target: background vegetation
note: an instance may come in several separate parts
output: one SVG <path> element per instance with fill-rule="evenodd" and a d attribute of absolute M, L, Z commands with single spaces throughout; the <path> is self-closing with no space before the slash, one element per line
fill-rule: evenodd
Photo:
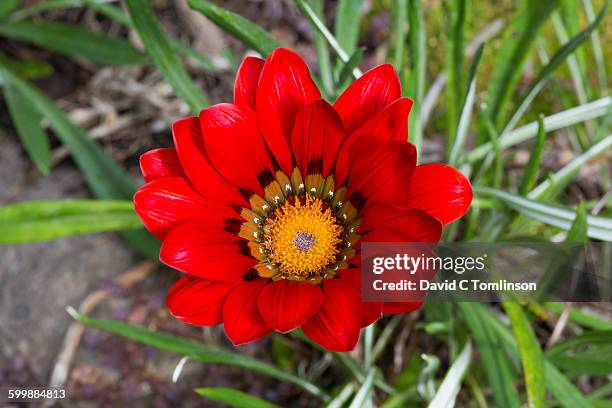
<path fill-rule="evenodd" d="M 17 245 L 95 232 L 119 231 L 141 258 L 157 259 L 158 242 L 141 228 L 130 201 L 137 184 L 137 156 L 150 148 L 171 145 L 170 122 L 213 103 L 229 100 L 236 66 L 247 52 L 264 56 L 279 45 L 292 47 L 305 56 L 330 102 L 361 72 L 387 60 L 395 65 L 406 95 L 416 100 L 409 121 L 409 137 L 420 151 L 420 162 L 446 162 L 462 169 L 472 180 L 476 197 L 468 215 L 445 230 L 445 241 L 543 240 L 553 242 L 604 241 L 611 264 L 612 99 L 610 95 L 612 33 L 607 1 L 585 0 L 516 1 L 318 0 L 205 1 L 89 0 L 0 1 L 0 85 L 4 102 L 2 124 L 13 129 L 36 169 L 30 176 L 43 179 L 62 166 L 76 166 L 90 193 L 90 198 L 24 201 L 9 193 L 0 196 L 0 244 Z M 279 336 L 236 350 L 218 335 L 220 328 L 197 331 L 171 322 L 159 304 L 150 305 L 145 318 L 112 319 L 87 317 L 104 297 L 140 297 L 147 279 L 163 293 L 171 273 L 146 260 L 113 281 L 115 291 L 104 287 L 87 297 L 78 310 L 68 309 L 74 320 L 105 332 L 94 331 L 105 343 L 147 345 L 182 356 L 171 378 L 137 380 L 148 384 L 148 391 L 121 388 L 120 379 L 91 383 L 88 388 L 70 375 L 83 327 L 71 324 L 50 375 L 49 384 L 68 387 L 73 398 L 115 404 L 154 399 L 158 405 L 197 404 L 203 398 L 239 407 L 302 406 L 423 406 L 516 407 L 521 406 L 610 407 L 612 364 L 612 323 L 609 304 L 505 303 L 499 306 L 474 303 L 429 303 L 413 314 L 388 318 L 365 330 L 354 354 L 330 354 L 317 349 L 300 335 Z M 217 369 L 181 375 L 188 359 Z M 27 376 L 18 380 L 1 370 L 0 384 L 33 385 Z M 101 354 L 114 352 L 95 342 L 86 345 Z M 8 268 L 11 257 L 2 256 L 2 265 Z"/>

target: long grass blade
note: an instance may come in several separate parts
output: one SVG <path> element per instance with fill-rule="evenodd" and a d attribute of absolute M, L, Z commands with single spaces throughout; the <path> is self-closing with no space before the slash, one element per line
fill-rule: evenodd
<path fill-rule="evenodd" d="M 4 88 L 4 95 L 11 118 L 22 143 L 29 156 L 40 171 L 44 174 L 48 174 L 51 167 L 51 154 L 48 136 L 42 127 L 40 115 L 30 101 L 21 94 L 15 86 L 10 83 Z"/>
<path fill-rule="evenodd" d="M 612 145 L 612 133 L 591 147 L 544 181 L 528 193 L 528 198 L 536 200 L 544 198 L 551 198 L 559 194 L 581 168 L 592 159 L 610 152 Z"/>
<path fill-rule="evenodd" d="M 361 8 L 362 8 L 363 0 L 339 0 L 337 5 L 335 25 L 334 26 L 334 32 L 340 46 L 350 55 L 354 53 L 357 47 L 359 35 Z"/>
<path fill-rule="evenodd" d="M 327 43 L 321 34 L 315 29 L 313 31 L 313 39 L 315 50 L 317 54 L 318 66 L 324 90 L 328 97 L 333 98 L 335 97 L 335 86 L 333 72 Z M 323 0 L 310 0 L 313 10 L 319 18 L 323 20 L 324 12 L 324 4 Z"/>
<path fill-rule="evenodd" d="M 0 35 L 14 39 L 25 41 L 69 56 L 86 58 L 92 61 L 104 64 L 122 65 L 142 63 L 146 61 L 146 55 L 135 50 L 127 41 L 86 30 L 81 27 L 58 22 L 40 21 L 22 21 L 12 23 L 0 24 Z"/>
<path fill-rule="evenodd" d="M 231 388 L 213 388 L 207 387 L 205 388 L 198 388 L 194 391 L 200 395 L 210 400 L 236 408 L 280 408 L 279 406 L 238 390 Z"/>
<path fill-rule="evenodd" d="M 605 96 L 608 92 L 608 87 L 606 69 L 606 65 L 603 51 L 602 50 L 601 41 L 598 30 L 594 30 L 591 36 L 593 51 L 596 63 L 598 76 L 599 87 Z M 584 0 L 582 1 L 585 11 L 589 23 L 593 23 L 596 19 L 594 8 L 591 0 Z M 606 1 L 606 6 L 609 4 Z"/>
<path fill-rule="evenodd" d="M 506 133 L 512 130 L 526 111 L 538 93 L 544 86 L 551 75 L 569 56 L 583 44 L 601 23 L 607 12 L 608 6 L 606 2 L 605 5 L 590 25 L 564 44 L 553 56 L 539 72 L 536 78 L 531 84 L 523 99 L 506 125 L 502 133 Z"/>
<path fill-rule="evenodd" d="M 496 198 L 501 203 L 517 211 L 526 216 L 553 226 L 567 230 L 571 228 L 572 224 L 576 217 L 576 211 L 563 207 L 528 199 L 500 190 L 487 187 L 475 187 L 476 194 Z M 587 219 L 588 225 L 588 236 L 591 238 L 600 239 L 605 241 L 612 242 L 612 219 L 605 217 L 588 215 Z"/>
<path fill-rule="evenodd" d="M 549 361 L 545 358 L 544 365 L 544 377 L 547 388 L 563 408 L 574 408 L 578 407 L 585 408 L 592 408 L 591 404 L 575 386 Z M 468 305 L 469 311 L 475 318 L 480 320 L 496 332 L 500 341 L 499 346 L 504 348 L 515 355 L 519 354 L 518 347 L 515 339 L 508 328 L 495 316 L 481 304 L 473 303 L 463 303 Z"/>
<path fill-rule="evenodd" d="M 268 33 L 262 29 L 256 24 L 239 15 L 226 10 L 206 0 L 187 0 L 188 4 L 192 9 L 202 13 L 223 30 L 259 52 L 264 56 L 266 56 L 279 46 L 278 42 Z"/>
<path fill-rule="evenodd" d="M 517 344 L 522 363 L 527 391 L 529 406 L 535 408 L 544 408 L 546 403 L 545 398 L 546 392 L 544 378 L 544 360 L 542 351 L 537 338 L 532 330 L 531 323 L 524 312 L 522 307 L 518 303 L 512 302 L 502 302 L 503 307 L 511 321 L 512 327 Z"/>
<path fill-rule="evenodd" d="M 445 2 L 447 18 L 446 54 L 447 78 L 446 99 L 448 139 L 448 149 L 449 155 L 454 142 L 460 118 L 459 107 L 464 100 L 464 81 L 463 79 L 465 28 L 467 0 L 459 0 Z M 469 88 L 469 78 L 468 80 L 468 90 Z"/>
<path fill-rule="evenodd" d="M 398 73 L 402 72 L 404 65 L 404 56 L 407 28 L 407 21 L 408 17 L 407 4 L 407 0 L 393 0 L 391 8 L 391 13 L 394 17 L 393 24 L 393 65 Z"/>
<path fill-rule="evenodd" d="M 308 4 L 307 4 L 305 0 L 296 0 L 297 5 L 306 17 L 325 39 L 341 62 L 345 64 L 348 64 L 350 60 L 350 54 L 342 47 L 338 41 Z M 352 71 L 354 78 L 358 78 L 363 74 L 356 66 Z"/>
<path fill-rule="evenodd" d="M 123 336 L 132 340 L 164 350 L 184 355 L 201 362 L 231 365 L 240 367 L 284 381 L 297 385 L 308 392 L 325 400 L 329 400 L 327 393 L 317 386 L 296 375 L 286 372 L 270 364 L 244 355 L 206 344 L 167 333 L 157 332 L 144 327 L 119 321 L 96 319 L 81 315 L 72 308 L 68 307 L 67 311 L 73 318 L 87 326 L 99 329 Z"/>
<path fill-rule="evenodd" d="M 528 56 L 533 48 L 543 26 L 545 22 L 553 11 L 562 2 L 558 0 L 551 0 L 549 1 L 521 1 L 517 12 L 511 22 L 500 48 L 500 52 L 495 59 L 499 62 L 495 65 L 490 84 L 487 101 L 488 107 L 487 113 L 495 124 L 498 125 L 498 117 L 504 108 L 511 93 L 514 89 L 522 73 Z"/>
<path fill-rule="evenodd" d="M 413 109 L 409 117 L 408 127 L 409 131 L 409 139 L 416 147 L 418 158 L 421 150 L 423 135 L 423 130 L 421 112 L 421 106 L 425 94 L 426 84 L 426 45 L 425 26 L 421 0 L 408 0 L 408 14 L 410 26 L 410 57 L 411 75 L 409 81 L 409 95 L 414 101 Z"/>
<path fill-rule="evenodd" d="M 187 103 L 193 113 L 198 114 L 200 110 L 208 105 L 208 101 L 197 85 L 193 82 L 184 68 L 172 50 L 167 38 L 161 29 L 150 5 L 146 0 L 126 0 L 126 4 L 133 23 L 143 42 L 149 55 L 160 72 L 173 88 L 177 95 Z"/>
<path fill-rule="evenodd" d="M 472 346 L 470 342 L 468 342 L 463 349 L 457 358 L 450 367 L 445 376 L 433 399 L 429 403 L 428 408 L 449 407 L 454 407 L 456 398 L 460 390 L 461 382 L 470 364 L 472 353 Z"/>
<path fill-rule="evenodd" d="M 544 124 L 544 118 L 541 114 L 538 119 L 538 131 L 536 140 L 531 152 L 531 156 L 525 169 L 523 175 L 518 191 L 521 196 L 525 196 L 534 186 L 537 180 L 538 172 L 540 165 L 543 150 L 544 150 L 546 134 Z"/>
<path fill-rule="evenodd" d="M 74 235 L 110 231 L 117 231 L 141 228 L 142 224 L 136 215 L 131 201 L 79 200 L 59 200 L 55 201 L 42 200 L 11 204 L 0 208 L 0 244 L 23 244 L 32 242 L 50 240 Z"/>
<path fill-rule="evenodd" d="M 561 112 L 559 112 L 544 118 L 544 126 L 547 133 L 566 127 L 570 126 L 612 113 L 612 97 L 605 97 Z M 511 131 L 500 137 L 499 142 L 502 149 L 515 145 L 530 139 L 536 136 L 538 132 L 538 122 L 536 121 Z M 479 146 L 466 155 L 466 162 L 472 163 L 483 158 L 493 150 L 493 145 L 489 142 Z"/>
<path fill-rule="evenodd" d="M 373 390 L 374 380 L 376 373 L 376 367 L 372 367 L 368 372 L 365 379 L 354 398 L 348 408 L 360 408 L 364 407 L 366 402 L 371 394 Z"/>
<path fill-rule="evenodd" d="M 511 408 L 520 406 L 513 384 L 513 379 L 508 359 L 499 346 L 500 340 L 495 332 L 473 312 L 474 304 L 467 302 L 460 302 L 459 306 L 462 311 L 463 316 L 478 347 L 482 364 L 492 389 L 497 406 Z"/>
<path fill-rule="evenodd" d="M 455 138 L 450 150 L 449 163 L 451 166 L 455 166 L 459 161 L 460 155 L 463 151 L 468 134 L 470 121 L 472 114 L 476 91 L 476 70 L 480 60 L 484 46 L 482 43 L 477 50 L 474 56 L 470 70 L 469 75 L 467 90 L 464 98 Z M 452 141 L 449 137 L 449 143 Z"/>

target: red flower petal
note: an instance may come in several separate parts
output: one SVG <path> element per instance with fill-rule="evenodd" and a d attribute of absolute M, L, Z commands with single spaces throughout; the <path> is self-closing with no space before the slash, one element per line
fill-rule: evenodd
<path fill-rule="evenodd" d="M 410 312 L 415 310 L 421 307 L 423 303 L 422 301 L 420 302 L 385 302 L 383 308 L 383 314 L 401 314 Z"/>
<path fill-rule="evenodd" d="M 181 222 L 190 219 L 198 219 L 207 220 L 210 228 L 224 228 L 232 220 L 240 220 L 239 216 L 230 207 L 213 202 L 199 195 L 189 186 L 184 178 L 173 177 L 157 179 L 147 183 L 138 190 L 134 197 L 135 209 L 147 229 L 153 233 L 158 239 L 163 239 L 171 229 Z"/>
<path fill-rule="evenodd" d="M 383 316 L 383 302 L 362 302 L 361 307 L 361 320 L 360 327 L 366 327 L 373 323 L 379 319 Z"/>
<path fill-rule="evenodd" d="M 173 285 L 168 294 L 167 301 L 167 306 L 171 314 L 175 317 L 189 324 L 201 326 L 212 326 L 217 325 L 223 322 L 223 306 L 225 298 L 230 290 L 233 288 L 234 284 L 210 282 L 195 276 L 189 275 L 185 275 Z"/>
<path fill-rule="evenodd" d="M 232 104 L 219 104 L 203 110 L 200 114 L 200 118 L 206 151 L 211 161 L 220 174 L 235 185 L 259 194 L 263 194 L 262 181 L 273 176 L 274 171 L 270 157 L 258 129 L 256 115 L 247 108 L 240 108 Z"/>
<path fill-rule="evenodd" d="M 353 350 L 359 339 L 361 316 L 360 310 L 361 304 L 359 291 L 348 280 L 340 279 L 328 279 L 323 282 L 323 290 L 325 297 L 320 309 L 309 321 L 302 326 L 304 333 L 311 339 L 330 351 L 337 352 L 344 352 Z"/>
<path fill-rule="evenodd" d="M 340 119 L 331 105 L 321 98 L 301 110 L 296 117 L 291 139 L 293 151 L 299 169 L 305 174 L 322 173 L 324 177 L 328 176 L 335 164 L 338 152 L 346 136 Z"/>
<path fill-rule="evenodd" d="M 172 148 L 158 148 L 147 152 L 140 156 L 140 167 L 145 181 L 150 181 L 158 178 L 167 177 L 183 177 L 184 173 L 178 158 L 176 150 Z"/>
<path fill-rule="evenodd" d="M 242 281 L 230 292 L 225 301 L 223 310 L 224 331 L 235 346 L 257 340 L 271 332 L 272 330 L 265 322 L 259 312 L 257 305 L 258 298 L 261 291 L 268 282 L 264 279 L 258 279 L 254 281 Z"/>
<path fill-rule="evenodd" d="M 247 107 L 254 111 L 255 111 L 256 92 L 259 79 L 264 63 L 263 59 L 249 56 L 245 58 L 238 69 L 234 86 L 234 104 L 241 107 Z"/>
<path fill-rule="evenodd" d="M 284 333 L 288 332 L 300 326 L 312 317 L 319 309 L 323 300 L 323 293 L 319 286 L 308 283 L 291 282 L 283 279 L 281 279 L 266 286 L 259 295 L 258 304 L 259 310 L 261 315 L 268 325 L 274 329 Z"/>
<path fill-rule="evenodd" d="M 442 231 L 442 226 L 439 220 L 428 213 L 424 211 L 416 209 L 399 209 L 395 207 L 384 204 L 375 204 L 370 206 L 363 212 L 362 221 L 358 229 L 359 234 L 363 234 L 370 231 L 382 228 L 392 228 L 398 230 L 410 240 L 409 242 L 439 242 Z"/>
<path fill-rule="evenodd" d="M 172 230 L 163 241 L 160 253 L 160 260 L 166 264 L 183 272 L 195 275 L 211 281 L 232 281 L 239 280 L 258 262 L 248 254 L 248 249 L 244 240 L 234 234 L 221 230 L 211 228 L 208 221 L 192 220 L 185 222 Z"/>
<path fill-rule="evenodd" d="M 365 327 L 382 317 L 383 302 L 361 302 L 361 320 L 360 327 Z M 336 273 L 341 279 L 346 281 L 361 292 L 361 269 L 358 267 L 340 270 Z"/>
<path fill-rule="evenodd" d="M 343 121 L 345 128 L 349 133 L 352 132 L 368 120 L 386 107 L 390 103 L 401 97 L 401 87 L 399 79 L 396 72 L 391 64 L 384 64 L 374 68 L 367 72 L 361 77 L 351 84 L 335 103 L 334 107 L 341 117 Z"/>
<path fill-rule="evenodd" d="M 348 187 L 348 197 L 350 198 L 356 193 L 369 201 L 392 204 L 403 204 L 410 196 L 410 180 L 416 164 L 416 151 L 414 145 L 403 142 L 390 142 L 372 150 L 360 150 L 359 154 L 354 157 L 354 166 L 349 178 Z"/>
<path fill-rule="evenodd" d="M 292 155 L 289 147 L 291 134 L 297 112 L 306 105 L 320 98 L 320 92 L 311 77 L 308 67 L 299 55 L 287 49 L 278 48 L 268 56 L 261 74 L 256 96 L 256 109 L 261 130 L 266 141 L 281 168 L 286 174 L 290 174 L 292 169 Z"/>
<path fill-rule="evenodd" d="M 445 225 L 462 216 L 468 209 L 472 201 L 473 193 L 469 180 L 460 172 L 454 168 L 443 164 L 429 164 L 417 166 L 412 177 L 410 188 L 410 196 L 406 204 L 407 207 L 422 209 L 437 218 Z"/>
<path fill-rule="evenodd" d="M 242 196 L 237 188 L 222 177 L 212 165 L 206 155 L 204 147 L 204 142 L 201 131 L 200 120 L 196 117 L 190 117 L 174 122 L 173 127 L 173 133 L 174 141 L 182 165 L 190 180 L 194 186 L 200 193 L 214 201 L 230 205 L 246 205 L 246 201 Z"/>
<path fill-rule="evenodd" d="M 338 186 L 343 184 L 352 168 L 355 152 L 362 151 L 367 151 L 387 142 L 394 141 L 407 141 L 407 129 L 408 117 L 412 104 L 412 100 L 408 98 L 399 98 L 373 117 L 351 134 L 342 147 L 338 156 L 336 167 L 336 182 Z"/>

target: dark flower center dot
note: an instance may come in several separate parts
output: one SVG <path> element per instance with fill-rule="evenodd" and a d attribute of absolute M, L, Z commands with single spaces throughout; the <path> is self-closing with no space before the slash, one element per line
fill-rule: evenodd
<path fill-rule="evenodd" d="M 298 232 L 295 236 L 293 242 L 296 248 L 297 249 L 302 252 L 307 252 L 316 245 L 316 239 L 311 233 L 305 232 Z"/>

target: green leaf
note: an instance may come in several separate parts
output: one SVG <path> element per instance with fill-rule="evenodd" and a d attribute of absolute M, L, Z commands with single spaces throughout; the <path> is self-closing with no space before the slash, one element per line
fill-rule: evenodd
<path fill-rule="evenodd" d="M 605 97 L 561 112 L 559 112 L 544 118 L 544 126 L 547 133 L 596 118 L 608 115 L 612 112 L 612 97 Z M 499 142 L 502 149 L 515 145 L 535 137 L 538 131 L 538 122 L 536 121 L 521 127 L 505 134 L 500 137 Z M 486 143 L 479 146 L 466 155 L 466 162 L 472 163 L 483 158 L 493 150 L 492 143 Z"/>
<path fill-rule="evenodd" d="M 372 393 L 374 384 L 374 380 L 376 373 L 376 368 L 374 367 L 369 370 L 369 371 L 366 377 L 354 398 L 348 408 L 361 408 L 365 406 L 367 401 Z"/>
<path fill-rule="evenodd" d="M 542 351 L 540 345 L 536 336 L 532 329 L 530 322 L 520 305 L 514 302 L 503 302 L 502 305 L 510 320 L 521 358 L 528 398 L 529 406 L 535 408 L 544 408 L 546 404 L 545 397 L 546 395 L 544 377 L 544 360 Z"/>
<path fill-rule="evenodd" d="M 32 43 L 69 56 L 86 58 L 98 63 L 119 65 L 144 63 L 147 56 L 135 50 L 127 41 L 86 30 L 81 27 L 58 22 L 40 21 L 22 21 L 10 23 L 0 24 L 0 35 L 7 37 Z"/>
<path fill-rule="evenodd" d="M 51 167 L 51 153 L 48 137 L 41 125 L 41 119 L 39 113 L 32 105 L 28 99 L 24 97 L 10 82 L 5 88 L 5 99 L 15 128 L 24 146 L 30 157 L 40 171 L 44 174 L 48 174 Z"/>
<path fill-rule="evenodd" d="M 512 20 L 500 48 L 500 52 L 496 57 L 496 64 L 491 78 L 487 101 L 488 105 L 488 114 L 494 123 L 498 124 L 498 117 L 521 76 L 527 58 L 534 46 L 543 25 L 553 11 L 561 2 L 560 0 L 538 1 L 522 0 L 519 4 L 519 8 Z"/>
<path fill-rule="evenodd" d="M 562 229 L 569 230 L 576 217 L 576 211 L 563 207 L 524 198 L 501 190 L 485 187 L 475 187 L 475 192 L 479 195 L 489 196 L 498 199 L 500 203 L 512 208 L 524 215 L 534 219 Z M 587 233 L 589 237 L 608 241 L 612 241 L 612 219 L 607 217 L 593 216 L 589 215 L 587 218 L 588 228 Z"/>
<path fill-rule="evenodd" d="M 34 60 L 20 60 L 9 58 L 1 54 L 0 55 L 0 63 L 6 66 L 18 75 L 21 79 L 39 79 L 49 77 L 53 72 L 53 66 L 46 62 Z M 2 84 L 1 77 L 0 79 L 0 85 Z"/>
<path fill-rule="evenodd" d="M 193 82 L 184 68 L 172 50 L 167 38 L 161 29 L 149 4 L 146 0 L 126 0 L 126 4 L 135 28 L 138 32 L 146 48 L 156 67 L 173 88 L 178 96 L 186 102 L 194 114 L 198 114 L 200 110 L 208 105 L 208 101 L 197 85 Z"/>
<path fill-rule="evenodd" d="M 538 118 L 538 131 L 536 140 L 531 152 L 530 158 L 526 168 L 524 171 L 522 180 L 518 191 L 521 196 L 525 196 L 533 187 L 537 180 L 538 171 L 545 143 L 545 139 L 546 135 L 544 125 L 544 116 L 540 115 Z"/>
<path fill-rule="evenodd" d="M 241 408 L 279 408 L 279 406 L 268 402 L 256 397 L 235 389 L 229 388 L 197 388 L 195 391 L 200 395 L 205 397 L 213 401 L 228 405 L 232 407 Z"/>
<path fill-rule="evenodd" d="M 54 131 L 56 135 L 68 149 L 92 192 L 99 198 L 106 199 L 131 199 L 135 191 L 135 187 L 128 174 L 117 165 L 102 149 L 98 144 L 91 139 L 83 129 L 73 123 L 66 114 L 62 111 L 43 93 L 37 88 L 22 80 L 0 62 L 0 75 L 4 81 L 12 86 L 37 109 L 40 115 L 48 120 L 50 126 Z M 146 256 L 157 259 L 160 243 L 150 234 L 143 229 L 138 231 L 126 231 L 124 234 L 133 247 Z"/>
<path fill-rule="evenodd" d="M 576 215 L 574 220 L 568 232 L 565 242 L 570 243 L 581 243 L 587 241 L 587 233 L 588 229 L 587 216 L 588 216 L 585 205 L 581 202 L 578 206 L 576 211 Z"/>
<path fill-rule="evenodd" d="M 467 4 L 466 0 L 453 0 L 444 2 L 447 16 L 446 55 L 447 77 L 446 98 L 446 102 L 448 130 L 448 150 L 449 154 L 453 145 L 459 121 L 459 113 L 458 109 L 464 99 L 463 78 L 464 55 L 465 49 L 464 38 Z M 468 90 L 470 85 L 468 81 Z"/>
<path fill-rule="evenodd" d="M 606 376 L 612 372 L 612 361 L 610 357 L 612 353 L 612 330 L 598 330 L 589 332 L 569 338 L 552 346 L 546 353 L 546 357 L 555 365 L 572 373 L 586 373 L 594 375 Z"/>
<path fill-rule="evenodd" d="M 165 333 L 154 331 L 141 326 L 133 325 L 120 321 L 96 319 L 81 315 L 71 307 L 67 309 L 73 318 L 86 325 L 120 335 L 129 339 L 164 350 L 181 354 L 200 362 L 231 365 L 241 367 L 248 370 L 269 376 L 273 378 L 291 383 L 300 387 L 308 392 L 325 400 L 329 399 L 327 393 L 320 388 L 296 375 L 284 371 L 272 365 L 247 356 L 192 340 Z"/>
<path fill-rule="evenodd" d="M 364 48 L 360 47 L 359 49 L 358 47 L 345 65 L 342 68 L 338 77 L 339 77 L 338 84 L 343 85 L 349 78 L 354 69 L 358 67 L 361 62 L 363 58 L 364 52 Z"/>
<path fill-rule="evenodd" d="M 601 41 L 598 30 L 594 30 L 591 36 L 593 51 L 597 68 L 599 88 L 603 90 L 609 89 L 608 88 L 606 69 L 606 64 L 603 50 L 601 45 Z M 583 0 L 583 4 L 588 22 L 591 23 L 596 20 L 595 14 L 592 2 L 591 0 Z M 606 6 L 609 4 L 606 1 Z"/>
<path fill-rule="evenodd" d="M 568 408 L 574 408 L 578 407 L 583 408 L 587 408 L 592 407 L 591 403 L 587 400 L 581 392 L 549 361 L 545 361 L 545 375 L 547 386 L 550 391 L 561 406 Z"/>
<path fill-rule="evenodd" d="M 544 366 L 544 376 L 547 389 L 551 392 L 560 405 L 566 408 L 575 408 L 577 407 L 586 408 L 593 407 L 590 403 L 582 394 L 552 363 L 545 359 Z M 464 301 L 463 305 L 468 305 L 468 311 L 475 319 L 479 320 L 496 332 L 501 343 L 500 346 L 505 348 L 510 352 L 514 354 L 518 354 L 518 347 L 515 339 L 506 326 L 483 305 L 475 303 L 465 303 Z"/>
<path fill-rule="evenodd" d="M 274 49 L 279 47 L 278 43 L 272 36 L 262 29 L 256 24 L 246 19 L 241 16 L 226 10 L 205 0 L 187 0 L 188 3 L 191 8 L 203 14 L 222 29 L 240 40 L 248 46 L 260 52 L 264 56 L 270 54 Z"/>
<path fill-rule="evenodd" d="M 505 133 L 513 129 L 528 108 L 535 97 L 544 86 L 551 75 L 575 50 L 586 41 L 601 22 L 606 14 L 608 7 L 608 3 L 606 2 L 597 17 L 586 29 L 579 33 L 561 47 L 553 56 L 549 61 L 539 72 L 535 80 L 531 83 L 529 88 L 521 102 L 515 111 L 512 117 L 506 125 L 502 133 Z"/>
<path fill-rule="evenodd" d="M 425 94 L 426 80 L 426 47 L 425 26 L 422 7 L 420 0 L 408 0 L 408 14 L 410 26 L 410 38 L 411 74 L 409 80 L 409 95 L 414 101 L 413 109 L 409 117 L 409 139 L 415 145 L 417 153 L 417 157 L 420 157 L 423 134 L 421 111 L 422 102 Z"/>
<path fill-rule="evenodd" d="M 51 10 L 62 8 L 77 7 L 82 5 L 82 0 L 45 0 L 22 8 L 14 12 L 11 16 L 10 20 L 13 21 L 23 20 L 29 17 Z"/>
<path fill-rule="evenodd" d="M 447 372 L 434 397 L 430 402 L 428 406 L 430 408 L 445 407 L 455 407 L 456 398 L 460 390 L 461 382 L 470 364 L 472 353 L 472 346 L 470 342 L 468 342 Z"/>
<path fill-rule="evenodd" d="M 321 34 L 313 28 L 313 39 L 315 50 L 317 54 L 318 66 L 324 90 L 327 96 L 332 100 L 335 96 L 335 86 L 333 72 L 327 43 Z M 324 12 L 324 4 L 323 0 L 310 0 L 310 3 L 315 13 L 321 18 L 323 18 Z"/>
<path fill-rule="evenodd" d="M 20 244 L 55 239 L 74 235 L 108 231 L 116 231 L 141 228 L 142 224 L 134 211 L 132 201 L 73 200 L 64 200 L 54 201 L 42 200 L 11 204 L 0 208 L 0 244 Z"/>
<path fill-rule="evenodd" d="M 553 198 L 563 191 L 566 185 L 570 183 L 574 175 L 587 163 L 591 160 L 601 155 L 608 153 L 612 144 L 612 134 L 610 134 L 581 154 L 575 158 L 569 163 L 549 177 L 530 192 L 527 197 L 535 200 L 547 198 L 546 199 Z"/>
<path fill-rule="evenodd" d="M 570 308 L 569 313 L 569 319 L 574 322 L 584 327 L 585 327 L 597 330 L 612 330 L 612 322 L 596 315 L 592 313 L 590 313 L 574 308 Z M 565 304 L 556 302 L 544 302 L 543 306 L 559 314 L 563 312 Z"/>
<path fill-rule="evenodd" d="M 394 16 L 393 25 L 393 64 L 397 72 L 402 72 L 404 65 L 404 52 L 406 39 L 408 18 L 407 3 L 405 0 L 393 0 L 391 8 L 391 15 Z"/>
<path fill-rule="evenodd" d="M 21 0 L 4 0 L 0 2 L 0 19 L 3 19 L 7 17 L 16 9 L 19 4 Z"/>
<path fill-rule="evenodd" d="M 305 0 L 295 0 L 298 7 L 316 29 L 328 43 L 337 56 L 344 64 L 348 64 L 350 60 L 349 55 L 339 43 L 338 41 L 313 10 L 306 2 Z M 354 68 L 352 71 L 353 76 L 356 78 L 360 77 L 362 74 L 358 68 Z"/>
<path fill-rule="evenodd" d="M 449 159 L 449 163 L 452 167 L 459 162 L 460 154 L 464 149 L 465 144 L 468 134 L 470 121 L 475 99 L 476 85 L 476 78 L 475 73 L 481 57 L 484 46 L 483 42 L 478 48 L 475 54 L 471 65 L 465 98 L 464 98 L 457 130 L 454 138 L 449 138 L 449 143 L 453 140 L 451 145 Z"/>
<path fill-rule="evenodd" d="M 339 0 L 336 11 L 336 17 L 334 29 L 335 35 L 341 47 L 350 55 L 354 53 L 356 49 L 359 37 L 360 17 L 363 0 Z"/>
<path fill-rule="evenodd" d="M 459 306 L 462 311 L 464 318 L 477 345 L 482 363 L 489 383 L 492 387 L 493 393 L 497 406 L 510 408 L 519 407 L 520 405 L 516 392 L 508 359 L 500 347 L 500 340 L 497 334 L 488 324 L 478 317 L 474 310 L 476 306 L 472 303 L 466 302 L 458 302 Z"/>

